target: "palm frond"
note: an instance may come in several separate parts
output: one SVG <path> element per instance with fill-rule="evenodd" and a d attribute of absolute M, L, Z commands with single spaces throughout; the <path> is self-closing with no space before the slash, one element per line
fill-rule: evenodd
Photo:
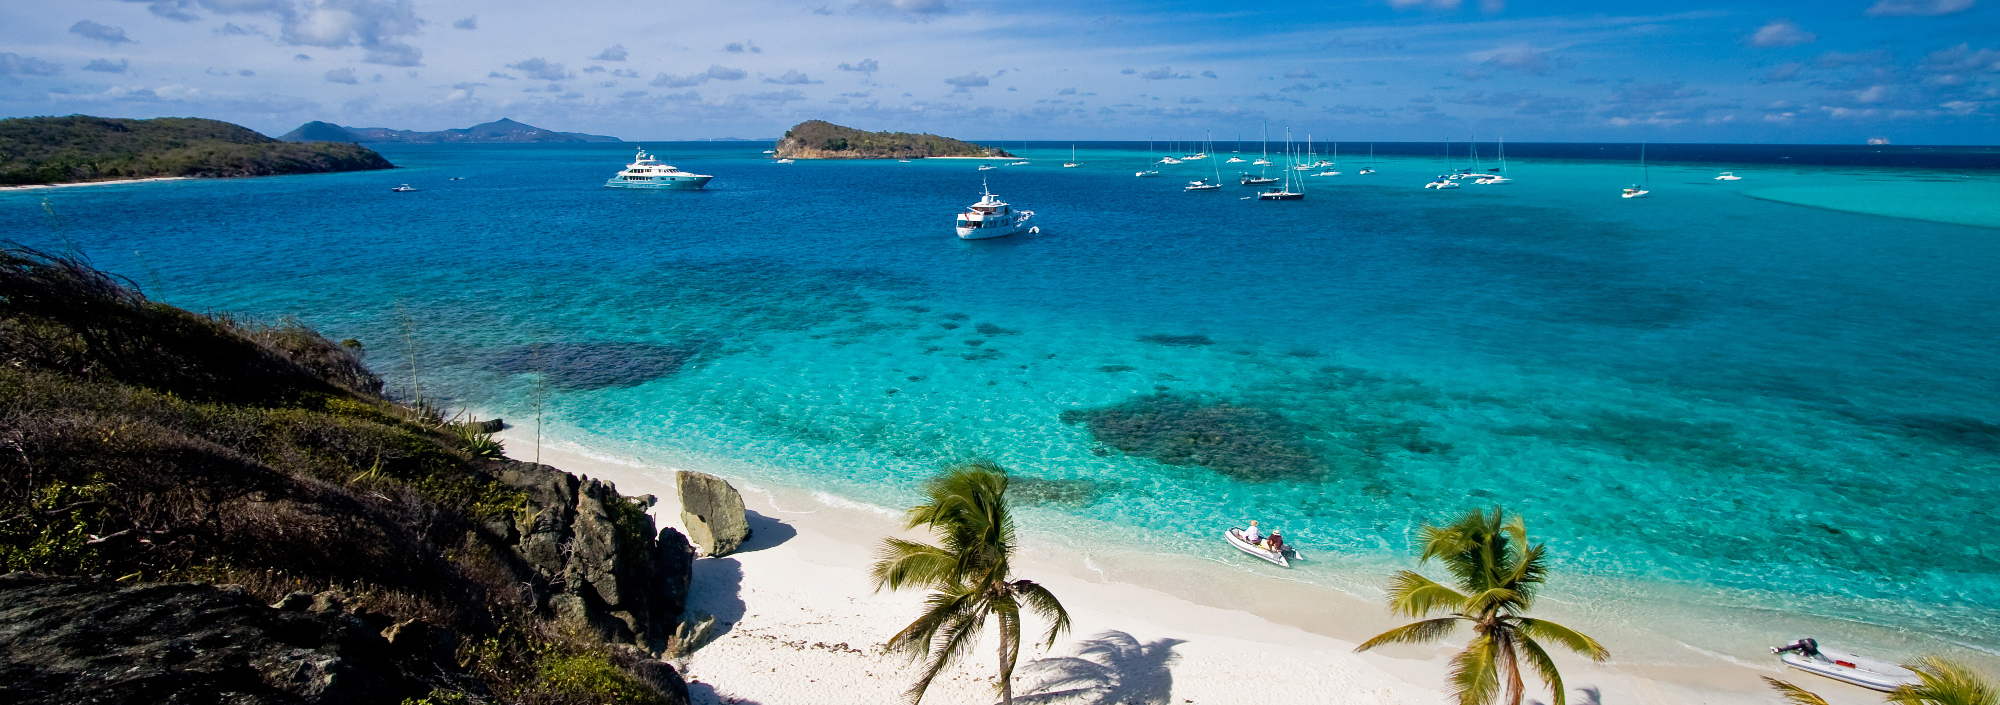
<path fill-rule="evenodd" d="M 956 614 L 938 630 L 928 646 L 929 654 L 919 680 L 905 693 L 912 705 L 920 703 L 930 684 L 945 670 L 965 655 L 976 643 L 977 633 L 986 616 L 982 610 L 973 612 Z"/>
<path fill-rule="evenodd" d="M 1449 672 L 1449 692 L 1460 705 L 1488 705 L 1500 691 L 1497 646 L 1491 638 L 1485 635 L 1479 635 L 1474 638 L 1465 650 L 1450 659 Z"/>
<path fill-rule="evenodd" d="M 1933 655 L 1919 657 L 1918 663 L 1905 666 L 1916 673 L 1921 683 L 1903 686 L 1888 696 L 1888 701 L 1902 705 L 1996 705 L 2000 700 L 2000 693 L 1995 686 L 1963 664 Z"/>
<path fill-rule="evenodd" d="M 941 631 L 954 620 L 978 610 L 978 591 L 961 585 L 955 590 L 934 592 L 926 597 L 924 612 L 914 621 L 889 639 L 885 644 L 885 650 L 892 653 L 904 653 L 913 657 L 923 654 L 931 645 Z"/>
<path fill-rule="evenodd" d="M 1829 705 L 1825 699 L 1818 695 L 1786 681 L 1781 680 L 1767 676 L 1760 676 L 1763 680 L 1779 693 L 1784 700 L 1792 705 Z"/>
<path fill-rule="evenodd" d="M 1043 586 L 1030 580 L 1018 580 L 1013 583 L 1014 589 L 1026 605 L 1038 616 L 1049 622 L 1049 627 L 1042 642 L 1044 648 L 1052 648 L 1057 642 L 1061 635 L 1069 631 L 1071 627 L 1071 619 L 1066 610 L 1053 594 Z"/>
<path fill-rule="evenodd" d="M 1420 621 L 1392 629 L 1370 639 L 1355 648 L 1357 652 L 1369 650 L 1379 646 L 1395 643 L 1403 643 L 1416 644 L 1436 641 L 1449 634 L 1457 623 L 1466 618 L 1453 616 Z"/>
<path fill-rule="evenodd" d="M 1553 660 L 1541 645 L 1524 633 L 1517 640 L 1524 659 L 1546 685 L 1550 688 L 1552 695 L 1551 705 L 1566 705 L 1566 690 L 1557 667 Z"/>
<path fill-rule="evenodd" d="M 905 587 L 932 587 L 951 581 L 956 558 L 937 546 L 888 537 L 877 554 L 879 560 L 871 567 L 870 576 L 877 589 L 899 590 Z"/>
<path fill-rule="evenodd" d="M 1600 644 L 1590 637 L 1560 624 L 1544 620 L 1522 617 L 1515 620 L 1519 632 L 1528 637 L 1557 643 L 1574 652 L 1601 663 L 1610 656 L 1609 652 Z"/>
<path fill-rule="evenodd" d="M 1462 609 L 1469 614 L 1483 615 L 1506 609 L 1519 607 L 1521 596 L 1519 592 L 1505 587 L 1489 587 L 1466 597 Z"/>
<path fill-rule="evenodd" d="M 1412 571 L 1401 571 L 1391 578 L 1389 586 L 1389 605 L 1392 612 L 1413 617 L 1423 617 L 1439 610 L 1461 610 L 1468 599 L 1460 593 Z"/>

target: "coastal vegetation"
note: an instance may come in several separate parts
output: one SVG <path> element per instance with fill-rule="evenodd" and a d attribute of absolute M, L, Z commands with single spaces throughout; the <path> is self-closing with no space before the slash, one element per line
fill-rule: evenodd
<path fill-rule="evenodd" d="M 1389 604 L 1395 614 L 1424 619 L 1375 636 L 1357 647 L 1358 652 L 1393 643 L 1432 643 L 1446 637 L 1462 623 L 1471 626 L 1474 638 L 1450 662 L 1449 691 L 1459 705 L 1486 705 L 1498 698 L 1508 705 L 1520 705 L 1525 690 L 1523 669 L 1530 669 L 1550 688 L 1552 705 L 1565 705 L 1565 689 L 1557 667 L 1543 643 L 1556 644 L 1599 662 L 1610 654 L 1592 638 L 1556 623 L 1525 616 L 1546 578 L 1545 544 L 1529 544 L 1524 522 L 1518 515 L 1510 519 L 1497 507 L 1490 515 L 1475 509 L 1445 527 L 1425 523 L 1420 530 L 1422 549 L 1419 564 L 1438 559 L 1452 576 L 1457 590 L 1412 571 L 1400 571 L 1389 583 Z"/>
<path fill-rule="evenodd" d="M 930 589 L 923 615 L 888 640 L 885 650 L 925 661 L 921 677 L 906 693 L 911 703 L 918 703 L 938 675 L 969 653 L 990 616 L 998 622 L 998 685 L 1003 705 L 1013 703 L 1012 676 L 1020 650 L 1023 607 L 1049 622 L 1043 643 L 1051 647 L 1069 628 L 1069 615 L 1055 596 L 1039 583 L 1011 576 L 1011 561 L 1018 542 L 1006 496 L 1009 480 L 1006 469 L 987 461 L 971 461 L 949 469 L 924 483 L 926 502 L 907 511 L 907 528 L 925 527 L 937 538 L 937 545 L 892 538 L 886 539 L 871 575 L 879 589 Z"/>
<path fill-rule="evenodd" d="M 436 143 L 492 144 L 606 142 L 620 142 L 618 137 L 553 131 L 504 118 L 466 128 L 431 131 L 417 131 L 375 127 L 346 127 L 321 121 L 308 122 L 277 138 L 284 141 L 299 142 Z"/>
<path fill-rule="evenodd" d="M 675 531 L 655 531 L 646 498 L 624 497 L 602 483 L 499 457 L 496 425 L 385 399 L 382 381 L 363 364 L 360 340 L 337 345 L 294 319 L 270 323 L 192 312 L 149 300 L 127 281 L 97 270 L 80 257 L 6 246 L 0 252 L 0 511 L 0 584 L 0 700 L 11 702 L 147 702 L 225 700 L 214 693 L 286 691 L 302 702 L 685 703 L 685 685 L 657 655 L 677 627 L 693 554 Z M 94 676 L 87 659 L 156 669 L 151 676 L 113 679 Z M 122 622 L 112 613 L 148 615 Z"/>
<path fill-rule="evenodd" d="M 242 126 L 220 121 L 194 118 L 123 119 L 75 115 L 64 117 L 31 117 L 0 120 L 0 185 L 21 185 L 161 177 L 231 177 L 389 169 L 395 166 L 372 150 L 349 143 L 321 142 L 297 143 L 274 140 Z"/>
<path fill-rule="evenodd" d="M 811 119 L 798 124 L 786 132 L 774 149 L 777 158 L 814 159 L 913 159 L 931 157 L 1014 157 L 1003 149 L 985 147 L 972 143 L 927 133 L 869 132 Z"/>
<path fill-rule="evenodd" d="M 1886 695 L 1886 701 L 1898 705 L 2000 705 L 2000 688 L 1963 664 L 1937 656 L 1923 656 L 1916 663 L 1904 666 L 1917 674 L 1920 683 L 1904 686 Z M 1791 705 L 1830 705 L 1821 696 L 1789 682 L 1765 676 L 1765 680 Z"/>

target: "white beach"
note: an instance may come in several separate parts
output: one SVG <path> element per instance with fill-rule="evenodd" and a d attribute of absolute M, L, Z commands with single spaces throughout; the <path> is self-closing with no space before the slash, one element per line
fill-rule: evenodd
<path fill-rule="evenodd" d="M 1461 638 L 1439 647 L 1397 647 L 1355 654 L 1356 642 L 1397 623 L 1382 607 L 1330 590 L 1288 582 L 1279 572 L 1211 582 L 1191 599 L 1143 584 L 1107 581 L 1087 563 L 1058 549 L 1030 541 L 1016 565 L 1016 575 L 1046 584 L 1064 603 L 1075 623 L 1053 650 L 1025 649 L 1017 669 L 1016 696 L 1022 702 L 1324 703 L 1407 704 L 1444 703 L 1446 661 Z M 893 512 L 797 489 L 769 487 L 729 478 L 743 492 L 754 533 L 744 551 L 722 558 L 697 558 L 687 613 L 716 615 L 720 636 L 682 664 L 695 703 L 822 704 L 898 702 L 916 670 L 900 657 L 881 654 L 881 645 L 919 612 L 922 593 L 876 593 L 866 575 L 880 538 L 903 533 Z M 1820 692 L 1836 705 L 1882 702 L 1878 694 L 1823 679 L 1716 659 L 1711 667 L 1666 667 L 1618 662 L 1595 664 L 1558 654 L 1572 703 L 1751 705 L 1779 702 L 1757 676 L 1785 677 Z M 654 515 L 662 526 L 682 527 L 670 470 L 572 447 L 543 445 L 543 463 L 615 483 L 623 494 L 659 496 Z M 963 663 L 932 686 L 925 703 L 993 703 L 994 644 L 989 637 Z M 1073 679 L 1058 691 L 1097 684 L 1096 695 L 1055 696 L 1037 685 L 1059 671 Z M 515 458 L 533 459 L 533 434 L 512 428 L 502 434 Z M 1068 657 L 1093 644 L 1114 657 L 1089 665 Z M 1250 603 L 1288 623 L 1221 606 Z M 1030 618 L 1023 639 L 1031 641 L 1044 625 Z M 1201 569 L 1189 566 L 1160 566 L 1164 571 Z M 1547 701 L 1532 688 L 1530 700 Z"/>
<path fill-rule="evenodd" d="M 192 177 L 149 177 L 147 178 L 102 180 L 103 181 L 75 182 L 0 186 L 0 189 L 9 190 L 26 190 L 60 188 L 140 183 L 183 180 L 187 180 Z"/>

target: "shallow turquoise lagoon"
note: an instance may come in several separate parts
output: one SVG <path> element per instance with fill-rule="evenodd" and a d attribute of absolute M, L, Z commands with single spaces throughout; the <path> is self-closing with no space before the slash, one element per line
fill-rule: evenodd
<path fill-rule="evenodd" d="M 1237 561 L 1212 536 L 1223 526 L 1259 517 L 1323 560 L 1295 576 L 1366 596 L 1388 567 L 1407 563 L 1413 523 L 1495 503 L 1525 514 L 1564 564 L 1563 601 L 1598 605 L 1586 623 L 1638 624 L 1700 649 L 1742 655 L 1805 628 L 1917 651 L 1939 642 L 2000 649 L 2000 395 L 2000 234 L 1991 212 L 1993 175 L 1882 168 L 1654 164 L 1651 199 L 1620 200 L 1618 188 L 1647 177 L 1632 163 L 1514 159 L 1511 184 L 1434 192 L 1419 187 L 1445 166 L 1440 158 L 1384 157 L 1370 176 L 1345 144 L 1340 177 L 1309 177 L 1305 202 L 1261 203 L 1233 184 L 1219 193 L 1181 193 L 1179 185 L 1208 171 L 1191 164 L 1142 180 L 1143 149 L 1082 149 L 1083 168 L 1062 169 L 1067 143 L 1026 149 L 1034 164 L 980 172 L 969 161 L 768 164 L 755 144 L 648 144 L 675 165 L 717 177 L 706 192 L 626 192 L 598 187 L 630 157 L 631 146 L 384 146 L 397 172 L 138 184 L 0 194 L 0 226 L 36 247 L 75 247 L 164 300 L 184 307 L 300 317 L 336 337 L 358 337 L 393 388 L 412 389 L 409 332 L 423 392 L 519 419 L 544 395 L 548 437 L 650 462 L 705 467 L 890 507 L 907 504 L 917 481 L 950 460 L 987 456 L 1017 471 L 1039 535 L 1084 531 L 1121 547 Z M 983 179 L 1009 202 L 1038 212 L 1041 234 L 974 243 L 952 238 L 951 215 L 978 197 Z"/>

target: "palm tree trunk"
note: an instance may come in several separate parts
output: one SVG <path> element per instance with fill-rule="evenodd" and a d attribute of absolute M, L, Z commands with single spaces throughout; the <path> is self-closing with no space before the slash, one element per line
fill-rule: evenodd
<path fill-rule="evenodd" d="M 1001 705 L 1012 705 L 1013 692 L 1012 683 L 1012 672 L 1015 664 L 1018 639 L 1018 622 L 1015 630 L 1009 630 L 1003 618 L 1000 625 L 999 662 Z"/>

